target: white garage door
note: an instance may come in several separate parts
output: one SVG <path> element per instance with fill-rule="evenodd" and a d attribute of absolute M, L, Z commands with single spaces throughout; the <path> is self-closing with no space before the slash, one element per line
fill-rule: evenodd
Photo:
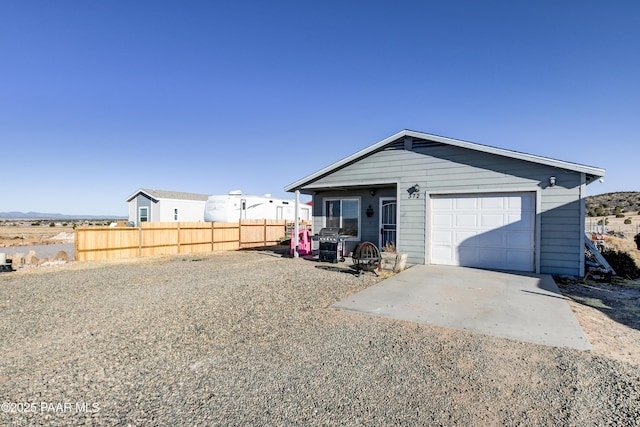
<path fill-rule="evenodd" d="M 455 265 L 484 268 L 524 271 L 534 271 L 534 236 L 535 200 L 534 193 L 496 193 L 498 194 L 431 196 L 431 263 L 436 264 Z"/>

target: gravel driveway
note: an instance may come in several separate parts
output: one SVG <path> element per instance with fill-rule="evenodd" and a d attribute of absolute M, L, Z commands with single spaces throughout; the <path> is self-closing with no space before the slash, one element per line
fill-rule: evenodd
<path fill-rule="evenodd" d="M 574 350 L 555 348 L 330 309 L 330 305 L 378 281 L 373 274 L 358 278 L 335 265 L 281 257 L 271 252 L 245 251 L 199 256 L 183 256 L 104 264 L 76 264 L 60 270 L 37 270 L 0 274 L 0 396 L 3 400 L 0 425 L 125 425 L 143 426 L 284 425 L 637 425 L 640 411 L 640 367 Z"/>

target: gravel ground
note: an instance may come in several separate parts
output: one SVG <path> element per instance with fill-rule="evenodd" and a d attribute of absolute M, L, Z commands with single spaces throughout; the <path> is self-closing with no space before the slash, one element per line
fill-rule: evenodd
<path fill-rule="evenodd" d="M 578 350 L 560 349 L 329 309 L 329 305 L 380 280 L 370 274 L 357 278 L 342 266 L 281 257 L 273 252 L 246 251 L 158 258 L 133 262 L 73 264 L 66 268 L 0 274 L 0 371 L 1 425 L 121 425 L 125 426 L 296 425 L 541 425 L 546 426 L 637 425 L 640 412 L 640 367 Z"/>

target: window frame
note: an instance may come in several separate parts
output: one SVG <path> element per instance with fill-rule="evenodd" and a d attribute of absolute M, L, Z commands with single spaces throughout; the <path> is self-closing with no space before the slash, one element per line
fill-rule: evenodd
<path fill-rule="evenodd" d="M 150 208 L 147 206 L 140 206 L 138 209 L 138 221 L 139 223 L 146 222 L 150 222 Z M 143 211 L 144 210 L 146 211 L 145 220 L 143 220 L 142 210 Z"/>
<path fill-rule="evenodd" d="M 344 236 L 349 240 L 360 240 L 362 232 L 361 227 L 362 220 L 361 209 L 361 197 L 357 196 L 352 196 L 350 197 L 323 197 L 322 202 L 322 221 L 323 227 L 327 227 L 327 202 L 340 201 L 340 228 L 344 228 L 344 221 L 342 213 L 343 212 L 342 201 L 355 201 L 357 204 L 357 236 Z"/>

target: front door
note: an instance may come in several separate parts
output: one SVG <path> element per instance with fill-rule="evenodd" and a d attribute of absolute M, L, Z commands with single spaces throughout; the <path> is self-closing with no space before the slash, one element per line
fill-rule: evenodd
<path fill-rule="evenodd" d="M 380 247 L 382 250 L 394 248 L 395 250 L 396 240 L 397 212 L 397 202 L 395 198 L 380 198 L 380 228 L 381 232 L 380 241 Z"/>

